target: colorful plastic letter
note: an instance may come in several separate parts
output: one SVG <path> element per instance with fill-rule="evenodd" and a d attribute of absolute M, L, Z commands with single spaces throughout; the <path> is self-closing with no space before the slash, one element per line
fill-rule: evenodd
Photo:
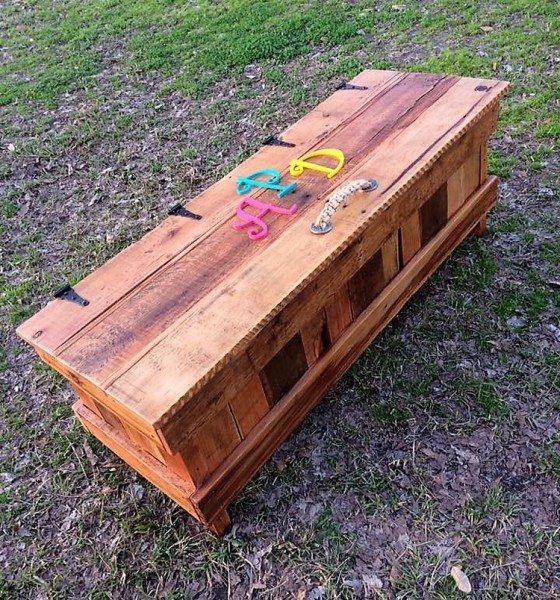
<path fill-rule="evenodd" d="M 288 209 L 280 207 L 270 204 L 261 202 L 250 197 L 243 199 L 241 203 L 237 206 L 236 213 L 242 222 L 237 222 L 233 224 L 233 228 L 237 230 L 243 229 L 247 227 L 254 226 L 248 232 L 249 239 L 258 240 L 265 238 L 268 234 L 268 227 L 262 219 L 270 212 L 287 215 L 293 215 L 297 210 L 297 206 L 295 203 Z M 243 211 L 250 206 L 261 210 L 257 215 L 252 215 Z"/>
<path fill-rule="evenodd" d="M 304 169 L 310 169 L 325 173 L 329 179 L 333 177 L 341 170 L 344 165 L 345 159 L 344 154 L 339 149 L 319 149 L 321 150 L 312 151 L 297 159 L 290 161 L 290 174 L 295 177 L 299 176 L 303 173 Z M 320 156 L 328 156 L 336 159 L 339 162 L 335 168 L 331 168 L 312 162 L 308 162 L 309 159 L 318 157 Z"/>
<path fill-rule="evenodd" d="M 244 194 L 249 193 L 252 187 L 256 187 L 270 189 L 278 191 L 278 197 L 281 198 L 295 188 L 298 183 L 294 182 L 286 186 L 284 186 L 279 184 L 281 176 L 280 172 L 274 169 L 263 169 L 250 174 L 245 177 L 238 177 L 236 189 L 237 194 Z M 270 176 L 267 180 L 257 179 L 264 175 Z"/>

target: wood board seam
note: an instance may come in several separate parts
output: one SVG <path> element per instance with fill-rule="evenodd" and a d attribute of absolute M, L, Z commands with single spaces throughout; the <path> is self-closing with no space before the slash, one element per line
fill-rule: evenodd
<path fill-rule="evenodd" d="M 354 173 L 359 170 L 374 148 L 390 139 L 393 132 L 393 138 L 397 137 L 407 129 L 396 126 L 403 120 L 406 120 L 411 112 L 430 95 L 440 87 L 445 88 L 435 97 L 434 101 L 441 99 L 460 79 L 455 77 L 440 76 L 422 94 L 415 98 L 412 104 L 404 108 L 404 112 L 394 116 L 389 124 L 383 125 L 367 142 L 367 149 L 357 153 L 347 174 L 348 179 Z M 100 386 L 107 389 L 139 361 L 148 354 L 169 335 L 182 326 L 189 318 L 189 312 L 199 302 L 204 299 L 204 295 L 195 302 L 188 309 L 163 331 L 155 337 L 123 365 L 98 381 Z M 319 201 L 330 194 L 339 184 L 335 183 L 318 195 L 317 200 Z M 301 206 L 298 214 L 300 218 L 305 216 L 314 206 Z M 235 270 L 230 271 L 227 275 L 228 278 L 234 278 L 236 273 L 242 271 L 245 267 L 244 263 Z M 287 227 L 275 241 L 282 241 L 282 236 L 288 229 Z M 340 131 L 347 126 L 346 122 L 340 124 Z M 412 121 L 413 122 L 425 112 L 421 111 Z M 370 105 L 364 105 L 363 111 L 369 109 Z M 395 86 L 387 87 L 386 93 Z M 400 79 L 395 85 L 402 83 Z M 329 137 L 336 134 L 332 132 Z M 449 87 L 445 87 L 446 81 Z"/>
<path fill-rule="evenodd" d="M 431 95 L 435 95 L 431 102 L 439 101 L 451 89 L 457 84 L 460 79 L 456 77 L 442 75 L 429 82 L 429 86 L 419 95 L 412 100 L 410 105 L 406 105 L 401 112 L 391 117 L 391 121 L 374 132 L 367 142 L 367 149 L 357 152 L 348 171 L 348 178 L 360 168 L 369 152 L 392 137 L 398 137 L 407 128 L 398 126 L 402 121 L 410 118 L 410 114 Z M 104 389 L 107 389 L 139 361 L 153 350 L 164 339 L 188 320 L 190 310 L 203 299 L 204 295 L 194 302 L 164 330 L 147 343 L 144 347 L 136 352 L 126 363 L 115 369 L 101 379 L 97 378 L 97 384 Z M 325 136 L 327 140 L 343 131 L 352 122 L 364 112 L 371 109 L 381 98 L 407 79 L 407 77 L 397 78 L 392 84 L 388 79 L 383 90 L 370 101 L 364 103 L 361 108 L 352 114 L 350 118 L 343 121 L 334 129 Z M 230 271 L 219 280 L 216 285 L 228 278 L 234 278 L 236 273 L 244 269 L 245 265 L 241 264 L 238 268 Z M 319 195 L 315 204 L 332 192 L 340 184 L 334 183 Z M 316 206 L 301 206 L 298 216 L 303 217 Z M 106 311 L 96 322 L 91 324 L 90 330 L 103 322 L 103 318 L 110 316 L 110 312 Z M 413 122 L 423 114 L 432 104 L 423 108 L 408 125 Z M 58 360 L 64 360 L 63 353 L 72 346 L 68 345 L 60 355 Z M 422 74 L 410 74 L 408 78 L 417 77 Z M 215 230 L 226 223 L 216 223 Z M 281 240 L 283 235 L 279 235 L 276 241 Z M 81 337 L 75 339 L 73 343 L 78 342 Z M 232 215 L 227 219 L 236 217 Z M 290 229 L 286 228 L 282 233 Z"/>
<path fill-rule="evenodd" d="M 374 312 L 372 305 L 382 305 L 394 292 L 410 274 L 416 272 L 416 264 L 426 260 L 426 265 L 430 264 L 426 256 L 433 253 L 436 259 L 432 272 L 439 268 L 447 257 L 467 236 L 475 226 L 480 212 L 484 214 L 490 209 L 494 202 L 491 196 L 495 193 L 497 181 L 496 177 L 490 177 L 487 182 L 472 195 L 481 199 L 489 197 L 480 208 L 478 202 L 469 201 L 460 209 L 461 213 L 449 220 L 454 221 L 453 226 L 439 232 L 422 250 L 422 255 L 417 254 L 388 285 L 378 299 L 374 300 L 370 306 L 370 312 Z M 421 282 L 414 284 L 410 294 L 406 293 L 409 283 L 405 288 L 391 303 L 390 317 L 381 320 L 368 335 L 368 340 L 377 336 L 380 332 L 399 312 L 403 304 L 403 297 L 412 298 L 424 282 L 431 276 L 429 271 Z M 205 498 L 214 494 L 219 488 L 220 478 L 225 476 L 228 467 L 221 466 L 214 473 L 204 484 L 197 489 L 193 495 L 193 500 L 203 508 Z M 281 401 L 257 426 L 261 430 L 272 427 L 277 419 L 277 412 L 287 412 Z M 440 257 L 438 253 L 441 247 L 441 238 L 452 238 L 452 233 L 460 231 L 458 239 L 453 242 L 451 251 Z M 246 454 L 255 444 L 256 432 L 252 432 L 251 437 L 247 437 L 243 447 L 239 446 L 231 455 Z M 364 315 L 357 318 L 350 326 L 359 329 L 364 321 L 371 317 L 365 310 Z M 337 341 L 329 351 L 345 342 L 344 338 L 351 335 L 346 331 L 341 339 Z M 309 412 L 311 406 L 297 422 L 301 422 Z M 317 379 L 310 371 L 305 377 Z M 294 391 L 292 395 L 301 395 L 301 391 Z M 229 457 L 226 461 L 232 463 L 236 460 Z M 211 521 L 213 513 L 206 515 Z M 319 402 L 320 398 L 314 401 L 313 406 Z M 267 452 L 267 457 L 273 452 Z M 259 468 L 259 463 L 253 471 Z M 223 506 L 213 512 L 221 510 Z"/>
<path fill-rule="evenodd" d="M 50 352 L 53 356 L 58 357 L 69 349 L 86 334 L 114 312 L 131 297 L 143 290 L 150 282 L 177 262 L 228 222 L 235 217 L 234 205 L 231 206 L 219 213 L 209 228 L 198 235 L 179 251 L 143 278 L 121 296 L 109 305 L 98 315 L 83 327 L 57 346 Z M 369 108 L 398 84 L 412 74 L 394 72 L 379 88 L 376 93 L 363 102 L 355 111 L 350 114 L 329 132 L 321 134 L 320 138 L 311 145 L 299 150 L 307 152 L 321 147 L 328 139 L 342 130 L 351 122 Z M 258 190 L 250 194 L 256 199 L 267 193 L 267 190 Z M 284 176 L 289 173 L 289 165 L 280 173 Z M 334 93 L 324 99 L 324 102 L 334 95 Z M 296 127 L 296 123 L 290 127 Z M 438 82 L 444 79 L 444 76 Z"/>
<path fill-rule="evenodd" d="M 349 245 L 353 243 L 382 211 L 386 210 L 405 194 L 435 163 L 438 159 L 474 125 L 499 104 L 499 100 L 507 90 L 508 86 L 504 84 L 497 95 L 470 120 L 457 130 L 449 140 L 408 180 L 400 187 L 384 202 L 377 207 L 326 259 L 311 272 L 264 317 L 226 354 L 193 385 L 186 394 L 182 397 L 163 415 L 153 424 L 160 429 L 179 411 L 189 399 L 197 393 L 222 369 L 230 362 L 233 356 L 245 350 L 256 335 L 265 326 L 312 281 L 334 261 Z M 439 141 L 449 133 L 449 129 L 438 138 Z"/>

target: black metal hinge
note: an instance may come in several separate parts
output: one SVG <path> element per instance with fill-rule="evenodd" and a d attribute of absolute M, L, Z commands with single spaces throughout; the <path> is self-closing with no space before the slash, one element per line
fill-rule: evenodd
<path fill-rule="evenodd" d="M 367 90 L 368 88 L 367 86 L 363 86 L 352 84 L 345 82 L 341 82 L 336 86 L 336 90 Z"/>
<path fill-rule="evenodd" d="M 182 205 L 179 203 L 169 209 L 168 213 L 169 215 L 180 216 L 190 218 L 197 220 L 202 219 L 202 216 L 192 212 L 188 210 Z"/>
<path fill-rule="evenodd" d="M 82 306 L 86 306 L 89 305 L 89 301 L 80 296 L 68 283 L 60 288 L 54 293 L 54 297 L 76 303 Z"/>
<path fill-rule="evenodd" d="M 262 144 L 265 145 L 271 145 L 287 147 L 295 147 L 295 144 L 284 141 L 280 139 L 274 135 L 272 135 L 263 140 Z"/>

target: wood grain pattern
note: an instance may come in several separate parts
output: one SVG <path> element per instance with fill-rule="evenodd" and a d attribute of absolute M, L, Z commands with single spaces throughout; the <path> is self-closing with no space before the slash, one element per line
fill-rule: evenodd
<path fill-rule="evenodd" d="M 400 269 L 400 263 L 398 241 L 398 230 L 394 230 L 383 244 L 381 248 L 382 258 L 382 265 L 385 283 L 390 282 L 398 273 Z"/>
<path fill-rule="evenodd" d="M 42 311 L 18 327 L 18 335 L 35 347 L 55 355 L 68 343 L 87 330 L 88 325 L 126 298 L 128 293 L 147 281 L 182 253 L 188 252 L 192 245 L 201 243 L 216 226 L 231 218 L 231 208 L 223 200 L 223 189 L 231 190 L 238 176 L 266 167 L 284 170 L 294 154 L 302 154 L 322 144 L 329 134 L 376 97 L 405 77 L 402 73 L 387 71 L 364 71 L 351 82 L 367 87 L 367 90 L 357 90 L 349 95 L 344 91 L 335 93 L 282 133 L 281 137 L 295 144 L 295 148 L 276 146 L 264 146 L 225 177 L 189 202 L 189 209 L 204 216 L 202 220 L 196 221 L 179 217 L 170 217 L 136 243 L 125 249 L 75 286 L 76 291 L 91 302 L 86 310 L 78 305 L 54 299 Z M 138 269 L 130 265 L 142 265 Z"/>
<path fill-rule="evenodd" d="M 224 461 L 239 444 L 242 439 L 228 404 L 205 422 L 203 426 L 197 430 L 196 434 L 188 438 L 181 449 L 180 454 L 188 468 L 192 480 L 196 486 L 205 481 L 218 465 Z"/>
<path fill-rule="evenodd" d="M 481 158 L 481 151 L 479 147 L 449 178 L 447 184 L 447 217 L 452 216 L 464 202 L 478 187 L 486 178 L 480 180 Z"/>
<path fill-rule="evenodd" d="M 496 202 L 497 180 L 492 177 L 456 214 L 446 225 L 411 261 L 347 330 L 324 356 L 306 374 L 293 390 L 278 403 L 237 450 L 221 465 L 207 482 L 193 494 L 193 499 L 201 511 L 209 520 L 225 508 L 275 450 L 300 423 L 330 387 L 348 368 L 417 290 L 466 236 L 484 213 Z"/>
<path fill-rule="evenodd" d="M 166 420 L 225 363 L 231 360 L 233 348 L 247 347 L 258 331 L 304 286 L 330 265 L 336 257 L 381 211 L 386 209 L 430 168 L 452 142 L 464 136 L 472 120 L 497 107 L 497 96 L 473 96 L 473 81 L 461 80 L 406 128 L 385 139 L 349 177 L 363 177 L 379 170 L 385 174 L 380 190 L 367 195 L 367 203 L 353 202 L 345 210 L 344 216 L 328 236 L 319 236 L 310 243 L 306 223 L 299 219 L 260 252 L 258 270 L 251 263 L 241 268 L 231 279 L 215 288 L 191 309 L 187 318 L 161 336 L 155 345 L 108 388 L 125 406 L 132 400 L 148 421 L 153 420 L 159 424 L 163 415 L 167 413 Z M 258 306 L 250 290 L 259 289 Z M 154 405 L 152 390 L 157 391 L 158 403 Z M 228 309 L 233 303 L 236 307 L 235 315 Z M 425 151 L 426 140 L 434 140 Z M 174 364 L 173 373 L 169 372 L 170 364 Z M 393 160 L 398 153 L 402 161 Z M 306 262 L 299 260 L 305 254 Z M 269 278 L 262 279 L 269 272 Z"/>
<path fill-rule="evenodd" d="M 327 323 L 327 318 L 325 309 L 323 308 L 313 315 L 305 325 L 301 328 L 301 333 L 307 364 L 311 367 L 330 345 L 330 340 Z"/>
<path fill-rule="evenodd" d="M 354 81 L 372 87 L 358 93 L 338 92 L 281 135 L 297 147 L 266 147 L 192 201 L 192 209 L 205 217 L 200 222 L 172 218 L 75 287 L 91 301 L 91 311 L 62 301 L 53 302 L 17 331 L 34 346 L 42 359 L 70 379 L 81 400 L 73 407 L 81 421 L 98 438 L 219 536 L 230 524 L 227 506 L 263 463 L 466 235 L 484 233 L 487 212 L 496 200 L 496 179 L 487 177 L 487 142 L 498 121 L 499 99 L 508 86 L 501 82 L 420 74 L 365 72 Z M 257 243 L 233 228 L 235 176 L 271 166 L 287 174 L 289 159 L 320 147 L 339 147 L 346 155 L 346 165 L 333 182 L 320 173 L 305 172 L 291 197 L 279 201 L 271 190 L 255 190 L 254 197 L 275 204 L 298 206 L 295 216 L 268 214 L 269 238 Z M 375 177 L 380 186 L 373 192 L 359 192 L 333 216 L 333 230 L 323 237 L 309 234 L 309 224 L 328 195 L 349 180 Z M 482 84 L 491 88 L 483 94 L 474 89 Z"/>
<path fill-rule="evenodd" d="M 240 433 L 242 438 L 246 437 L 257 423 L 269 412 L 270 406 L 260 379 L 258 375 L 254 375 L 240 393 L 237 394 L 230 402 L 230 407 Z"/>
<path fill-rule="evenodd" d="M 229 217 L 204 238 L 204 243 L 198 243 L 133 291 L 127 298 L 127 302 L 105 313 L 89 331 L 60 352 L 59 358 L 104 386 L 131 363 L 165 330 L 175 327 L 185 315 L 188 319 L 189 310 L 209 292 L 222 282 L 226 285 L 240 265 L 258 260 L 263 244 L 253 242 L 244 234 L 232 230 L 231 223 L 237 220 L 234 211 L 235 197 L 228 181 L 221 194 L 223 204 L 231 206 Z M 407 126 L 436 99 L 441 97 L 455 82 L 455 78 L 411 74 L 398 81 L 374 102 L 369 103 L 328 136 L 328 146 L 344 148 L 346 169 L 356 165 L 373 147 L 394 133 L 394 129 Z M 331 183 L 323 175 L 313 174 L 300 179 L 301 185 L 283 201 L 285 207 L 294 203 L 299 206 L 297 216 L 299 220 L 316 205 Z M 293 224 L 294 218 L 270 214 L 267 219 L 272 235 L 277 237 Z M 273 203 L 280 203 L 273 192 L 264 191 L 251 195 Z M 369 127 L 363 127 L 363 122 L 367 122 Z"/>
<path fill-rule="evenodd" d="M 399 255 L 401 264 L 406 265 L 420 249 L 422 242 L 420 219 L 420 214 L 419 210 L 415 210 L 410 216 L 406 218 L 399 229 Z"/>

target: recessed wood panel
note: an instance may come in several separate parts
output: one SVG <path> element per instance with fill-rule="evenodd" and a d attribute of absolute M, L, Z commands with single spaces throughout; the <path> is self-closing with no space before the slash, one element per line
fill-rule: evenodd
<path fill-rule="evenodd" d="M 379 292 L 383 289 L 385 282 L 383 267 L 382 252 L 378 250 L 354 275 L 350 280 L 348 285 L 351 308 L 354 319 L 367 307 Z"/>
<path fill-rule="evenodd" d="M 186 465 L 189 465 L 189 471 L 196 486 L 201 484 L 234 449 L 239 445 L 241 438 L 229 405 L 227 405 L 216 413 L 190 437 L 187 440 L 180 453 Z"/>
<path fill-rule="evenodd" d="M 272 359 L 264 368 L 261 374 L 261 379 L 265 392 L 270 404 L 273 405 L 288 392 L 303 375 L 308 367 L 301 336 L 298 332 Z"/>
<path fill-rule="evenodd" d="M 309 320 L 301 330 L 302 340 L 308 366 L 312 366 L 323 353 L 327 350 L 330 345 L 326 313 L 325 309 L 321 309 L 313 318 Z"/>
<path fill-rule="evenodd" d="M 260 379 L 256 374 L 244 388 L 230 403 L 230 407 L 242 437 L 245 438 L 253 428 L 269 410 L 270 406 L 268 401 Z"/>
<path fill-rule="evenodd" d="M 447 185 L 445 182 L 423 205 L 420 210 L 421 222 L 421 227 L 422 245 L 424 245 L 429 241 L 440 231 L 447 221 Z"/>

